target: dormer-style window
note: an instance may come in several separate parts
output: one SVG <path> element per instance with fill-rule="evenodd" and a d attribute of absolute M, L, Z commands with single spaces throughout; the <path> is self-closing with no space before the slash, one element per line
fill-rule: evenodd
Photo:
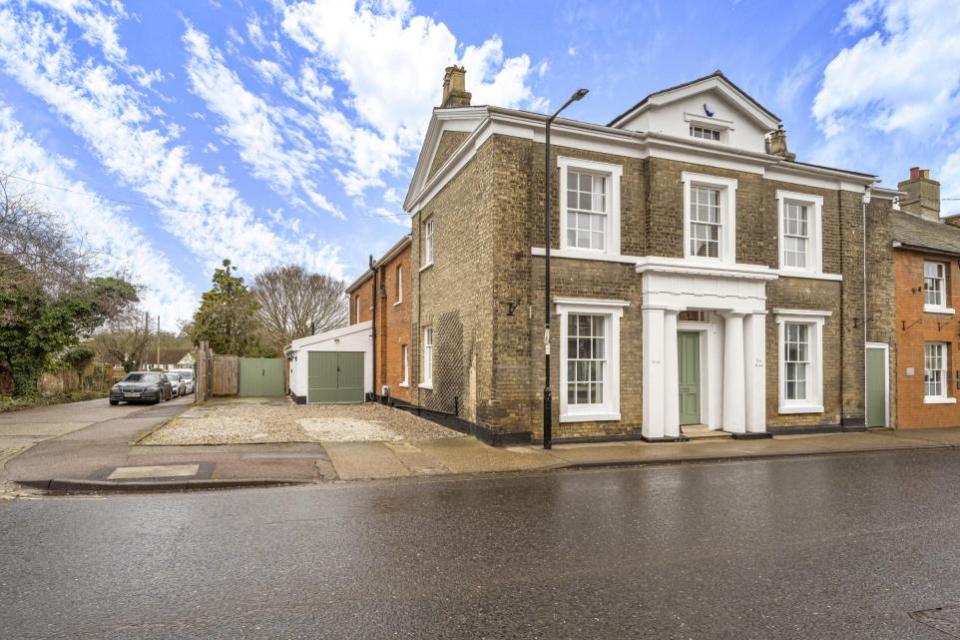
<path fill-rule="evenodd" d="M 690 125 L 689 130 L 691 137 L 713 141 L 721 141 L 721 133 L 717 130 L 705 127 L 694 125 Z"/>
<path fill-rule="evenodd" d="M 557 159 L 560 172 L 560 248 L 568 253 L 593 257 L 599 255 L 619 256 L 620 252 L 620 181 L 622 174 L 622 165 L 561 157 Z"/>
<path fill-rule="evenodd" d="M 738 180 L 703 174 L 683 172 L 681 178 L 683 185 L 684 219 L 684 256 L 688 258 L 735 263 L 735 226 L 736 218 L 735 195 Z"/>

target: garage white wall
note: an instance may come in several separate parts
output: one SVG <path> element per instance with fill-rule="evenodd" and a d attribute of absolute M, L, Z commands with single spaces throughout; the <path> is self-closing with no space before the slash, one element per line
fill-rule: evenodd
<path fill-rule="evenodd" d="M 308 353 L 312 351 L 321 352 L 364 352 L 364 393 L 373 393 L 373 347 L 372 322 L 368 321 L 293 341 L 288 352 L 290 375 L 290 390 L 294 395 L 306 397 L 308 389 Z"/>

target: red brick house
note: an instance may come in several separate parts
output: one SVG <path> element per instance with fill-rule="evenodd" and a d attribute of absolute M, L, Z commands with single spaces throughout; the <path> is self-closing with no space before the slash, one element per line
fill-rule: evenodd
<path fill-rule="evenodd" d="M 378 396 L 391 398 L 406 403 L 412 403 L 410 356 L 411 319 L 410 282 L 410 235 L 405 235 L 363 274 L 346 289 L 350 304 L 349 315 L 351 325 L 373 320 L 374 364 L 374 393 Z"/>
<path fill-rule="evenodd" d="M 956 400 L 960 395 L 960 323 L 956 311 L 960 306 L 960 230 L 957 217 L 940 218 L 940 184 L 929 177 L 929 171 L 913 167 L 909 180 L 900 182 L 900 211 L 891 212 L 890 238 L 886 240 L 894 267 L 895 327 L 896 339 L 892 352 L 888 354 L 892 392 L 890 406 L 871 405 L 868 388 L 868 427 L 877 424 L 881 410 L 890 414 L 892 426 L 903 428 L 960 427 L 960 406 Z M 879 304 L 885 303 L 882 290 L 879 286 L 874 296 Z"/>

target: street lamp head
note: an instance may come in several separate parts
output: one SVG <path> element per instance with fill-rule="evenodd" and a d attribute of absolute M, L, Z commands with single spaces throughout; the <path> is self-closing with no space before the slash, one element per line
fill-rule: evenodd
<path fill-rule="evenodd" d="M 584 88 L 579 89 L 573 94 L 572 99 L 575 101 L 579 101 L 589 93 L 589 90 Z"/>

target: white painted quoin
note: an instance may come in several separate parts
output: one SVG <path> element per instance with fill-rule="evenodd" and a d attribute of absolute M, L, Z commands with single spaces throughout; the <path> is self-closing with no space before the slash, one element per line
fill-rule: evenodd
<path fill-rule="evenodd" d="M 308 364 L 310 352 L 364 352 L 364 394 L 373 393 L 373 348 L 372 321 L 367 321 L 295 340 L 291 344 L 285 351 L 288 359 L 289 373 L 289 385 L 291 394 L 301 398 L 306 398 L 308 394 Z"/>

